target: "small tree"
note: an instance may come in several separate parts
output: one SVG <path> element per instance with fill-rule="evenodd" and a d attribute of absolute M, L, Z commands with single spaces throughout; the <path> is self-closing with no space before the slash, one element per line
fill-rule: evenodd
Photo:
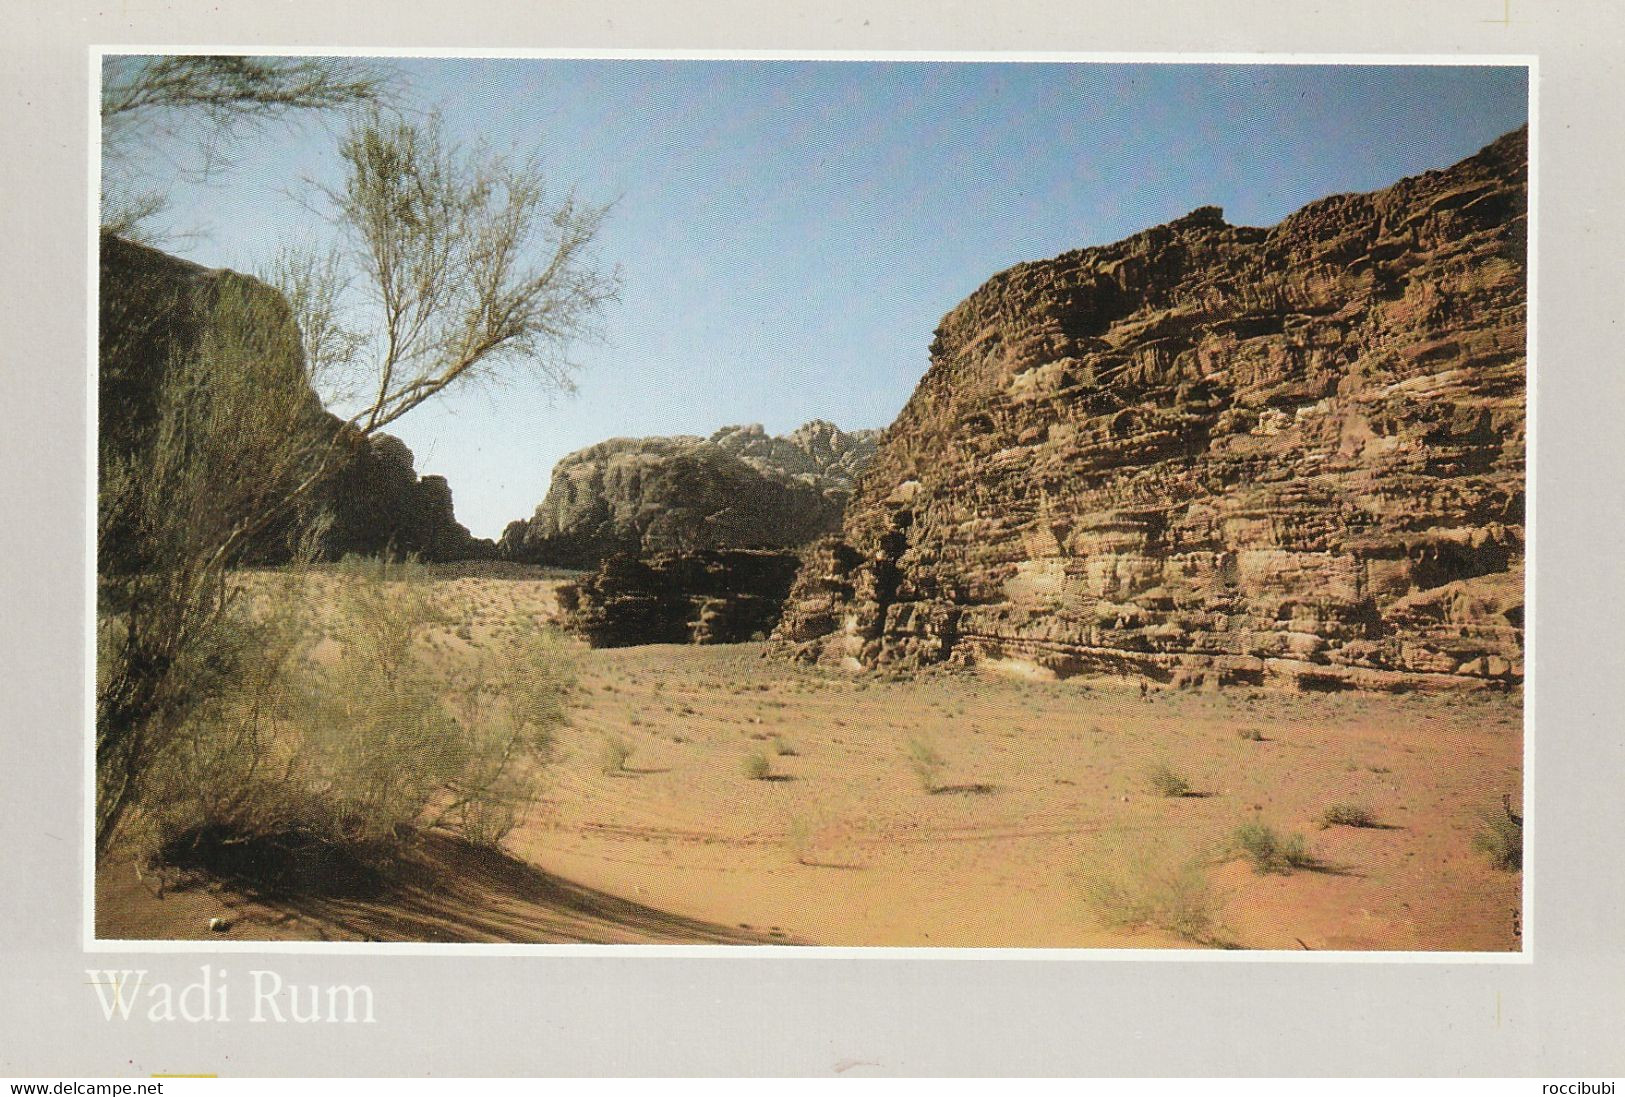
<path fill-rule="evenodd" d="M 183 265 L 172 261 L 149 280 L 132 273 L 143 257 L 141 250 L 111 239 L 105 243 L 100 356 L 103 416 L 100 441 L 98 518 L 97 849 L 102 850 L 141 791 L 142 776 L 187 724 L 190 714 L 227 682 L 246 653 L 233 617 L 226 570 L 248 531 L 279 510 L 288 487 L 309 478 L 322 461 L 315 424 L 320 412 L 299 368 L 297 333 L 284 303 L 241 276 L 202 277 L 153 307 L 152 287 L 173 282 Z M 139 399 L 143 382 L 152 390 Z"/>
<path fill-rule="evenodd" d="M 346 177 L 339 187 L 316 187 L 341 238 L 336 252 L 284 251 L 271 273 L 300 313 L 311 374 L 360 401 L 349 423 L 369 435 L 455 384 L 502 378 L 516 370 L 552 388 L 569 388 L 572 367 L 564 352 L 578 338 L 592 333 L 601 308 L 618 293 L 619 275 L 599 269 L 589 253 L 608 210 L 566 195 L 550 206 L 536 161 L 515 162 L 483 149 L 463 150 L 447 141 L 437 115 L 418 122 L 373 111 L 350 131 L 341 145 Z M 364 307 L 354 306 L 356 284 L 363 285 Z"/>
<path fill-rule="evenodd" d="M 307 382 L 262 391 L 262 361 L 253 344 L 276 324 L 247 323 L 231 353 L 181 353 L 168 363 L 156 414 L 162 428 L 129 455 L 103 455 L 101 561 L 133 557 L 134 566 L 99 569 L 103 586 L 98 675 L 98 855 L 106 850 L 140 791 L 146 770 L 185 728 L 187 712 L 208 695 L 210 677 L 199 670 L 226 657 L 212 642 L 232 598 L 225 572 L 267 530 L 304 520 L 343 453 L 446 389 L 477 379 L 520 377 L 554 388 L 569 385 L 568 345 L 592 330 L 601 309 L 618 292 L 618 275 L 597 268 L 590 249 L 606 211 L 566 198 L 549 206 L 533 161 L 517 165 L 483 150 L 463 151 L 446 142 L 437 117 L 414 123 L 372 112 L 353 127 L 341 146 L 346 181 L 324 192 L 342 243 L 335 252 L 283 251 L 270 271 L 294 311 L 296 355 L 311 378 L 360 394 L 357 408 L 338 429 L 313 429 Z M 116 119 L 148 109 L 195 110 L 216 127 L 280 110 L 351 103 L 377 90 L 354 82 L 323 89 L 313 62 L 261 64 L 250 59 L 184 58 L 148 63 L 130 91 L 104 90 L 104 118 Z M 196 322 L 196 302 L 179 302 L 175 323 Z M 242 405 L 225 414 L 222 391 Z M 104 329 L 103 372 L 108 370 L 109 348 Z"/>

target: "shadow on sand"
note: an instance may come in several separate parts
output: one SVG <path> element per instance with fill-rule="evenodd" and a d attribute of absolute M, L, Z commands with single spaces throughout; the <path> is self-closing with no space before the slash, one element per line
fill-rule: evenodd
<path fill-rule="evenodd" d="M 185 886 L 223 885 L 244 895 L 257 911 L 243 915 L 267 925 L 299 925 L 303 936 L 378 941 L 552 943 L 796 944 L 785 936 L 746 931 L 681 916 L 566 880 L 494 849 L 472 845 L 446 833 L 416 833 L 405 850 L 384 867 L 370 867 L 332 852 L 314 856 L 312 850 L 231 850 L 229 862 L 215 856 L 173 866 L 189 876 Z M 291 858 L 305 867 L 297 873 L 286 868 Z"/>

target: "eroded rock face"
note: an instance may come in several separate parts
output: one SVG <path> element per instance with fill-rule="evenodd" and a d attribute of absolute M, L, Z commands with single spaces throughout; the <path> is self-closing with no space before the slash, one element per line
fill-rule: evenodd
<path fill-rule="evenodd" d="M 796 656 L 866 665 L 1017 660 L 1058 672 L 1115 671 L 1185 684 L 1283 682 L 1307 689 L 1516 683 L 1522 675 L 1525 442 L 1526 133 L 1520 129 L 1452 168 L 1407 179 L 1379 193 L 1324 198 L 1269 229 L 1229 226 L 1212 207 L 1117 243 L 1018 266 L 997 275 L 943 319 L 932 348 L 932 365 L 861 480 L 838 537 L 811 550 L 775 639 Z"/>
<path fill-rule="evenodd" d="M 724 427 L 707 439 L 691 436 L 613 439 L 566 456 L 555 468 L 550 489 L 531 520 L 510 523 L 499 545 L 506 559 L 587 569 L 616 554 L 647 556 L 722 548 L 775 548 L 800 546 L 838 529 L 855 473 L 873 455 L 877 431 L 846 432 L 817 420 L 782 438 L 767 435 L 760 425 Z"/>
<path fill-rule="evenodd" d="M 400 439 L 384 433 L 368 439 L 348 437 L 348 454 L 320 495 L 321 503 L 327 507 L 333 519 L 322 544 L 325 554 L 335 558 L 351 553 L 373 556 L 385 552 L 398 556 L 414 554 L 429 562 L 492 558 L 497 553 L 493 541 L 475 538 L 455 518 L 451 488 L 443 476 L 416 474 L 413 453 Z"/>
<path fill-rule="evenodd" d="M 559 598 L 570 628 L 581 633 L 593 647 L 615 647 L 662 643 L 734 643 L 765 638 L 777 624 L 800 561 L 794 552 L 735 550 L 704 550 L 690 553 L 658 555 L 645 559 L 627 555 L 615 555 L 604 562 L 596 573 L 577 584 L 561 588 Z"/>

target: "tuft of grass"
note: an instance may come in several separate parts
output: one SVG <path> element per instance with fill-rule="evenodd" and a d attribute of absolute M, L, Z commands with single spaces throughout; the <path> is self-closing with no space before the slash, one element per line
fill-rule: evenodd
<path fill-rule="evenodd" d="M 775 754 L 782 757 L 792 757 L 798 755 L 795 749 L 781 734 L 772 736 L 771 744 Z"/>
<path fill-rule="evenodd" d="M 1302 835 L 1296 834 L 1283 836 L 1262 822 L 1252 821 L 1240 825 L 1233 834 L 1232 841 L 1236 851 L 1247 858 L 1258 873 L 1289 873 L 1292 869 L 1311 867 L 1315 862 L 1308 850 L 1306 841 Z"/>
<path fill-rule="evenodd" d="M 1148 767 L 1145 772 L 1146 781 L 1153 791 L 1164 797 L 1174 798 L 1186 796 L 1192 790 L 1188 780 L 1174 770 L 1167 763 L 1157 762 Z"/>
<path fill-rule="evenodd" d="M 797 864 L 811 867 L 833 867 L 820 856 L 820 846 L 830 839 L 835 819 L 823 810 L 816 807 L 810 813 L 793 815 L 788 821 L 785 839 L 787 848 Z"/>
<path fill-rule="evenodd" d="M 613 735 L 605 737 L 600 750 L 600 768 L 605 775 L 614 775 L 624 771 L 627 762 L 633 752 L 632 746 L 622 737 Z"/>
<path fill-rule="evenodd" d="M 766 780 L 772 773 L 771 765 L 767 756 L 761 750 L 755 750 L 746 755 L 742 763 L 742 773 L 748 778 L 754 780 Z"/>
<path fill-rule="evenodd" d="M 1262 742 L 1265 738 L 1260 730 L 1255 728 L 1247 728 L 1238 731 L 1238 738 L 1244 741 L 1258 742 Z"/>
<path fill-rule="evenodd" d="M 1519 871 L 1522 866 L 1522 848 L 1523 826 L 1507 814 L 1487 811 L 1481 815 L 1483 825 L 1472 841 L 1474 848 L 1487 856 L 1493 867 L 1506 871 Z"/>
<path fill-rule="evenodd" d="M 947 763 L 929 741 L 919 738 L 912 738 L 908 741 L 907 748 L 911 767 L 916 776 L 923 791 L 933 793 L 939 789 L 941 773 Z"/>
<path fill-rule="evenodd" d="M 805 816 L 795 816 L 789 822 L 786 833 L 786 842 L 794 859 L 798 864 L 807 865 L 812 862 L 813 826 Z"/>
<path fill-rule="evenodd" d="M 1337 803 L 1327 807 L 1319 816 L 1318 823 L 1320 829 L 1327 829 L 1333 826 L 1344 826 L 1358 828 L 1368 828 L 1376 826 L 1374 812 L 1362 805 L 1347 803 Z"/>
<path fill-rule="evenodd" d="M 1090 851 L 1079 881 L 1084 903 L 1103 924 L 1127 928 L 1146 927 L 1161 930 L 1197 943 L 1218 945 L 1220 898 L 1206 878 L 1208 857 L 1205 851 L 1179 847 L 1164 839 L 1119 834 L 1102 836 Z"/>

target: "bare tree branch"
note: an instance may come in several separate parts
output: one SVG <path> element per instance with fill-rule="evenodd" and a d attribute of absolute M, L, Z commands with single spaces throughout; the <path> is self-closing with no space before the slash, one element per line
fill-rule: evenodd
<path fill-rule="evenodd" d="M 155 235 L 150 223 L 167 206 L 166 197 L 142 157 L 167 156 L 176 177 L 206 179 L 229 163 L 228 146 L 261 126 L 299 114 L 318 114 L 387 100 L 395 96 L 395 78 L 373 63 L 344 58 L 296 58 L 190 55 L 162 56 L 114 55 L 102 60 L 101 129 L 105 228 L 127 238 Z"/>

